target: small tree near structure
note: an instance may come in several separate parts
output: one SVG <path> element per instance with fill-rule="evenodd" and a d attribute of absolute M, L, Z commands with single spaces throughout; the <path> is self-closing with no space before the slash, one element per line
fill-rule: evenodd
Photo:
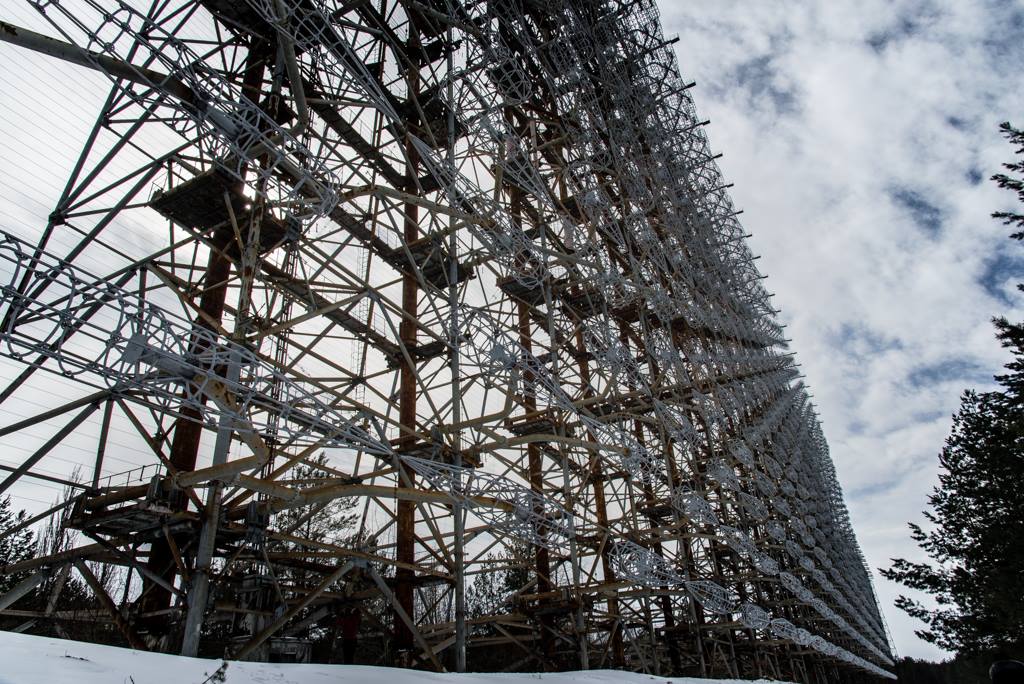
<path fill-rule="evenodd" d="M 9 535 L 7 533 L 20 525 L 27 519 L 27 515 L 23 509 L 15 514 L 11 508 L 10 496 L 0 497 L 0 544 L 0 568 L 32 558 L 35 554 L 35 541 L 33 532 L 27 527 Z M 0 574 L 0 595 L 6 594 L 13 587 L 25 578 L 25 574 L 17 573 L 12 575 Z"/>

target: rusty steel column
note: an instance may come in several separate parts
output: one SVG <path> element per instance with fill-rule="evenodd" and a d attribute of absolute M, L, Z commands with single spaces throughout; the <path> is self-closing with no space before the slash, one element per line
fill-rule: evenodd
<path fill-rule="evenodd" d="M 193 325 L 197 332 L 214 329 L 211 321 L 219 323 L 223 317 L 232 265 L 230 259 L 222 253 L 231 238 L 225 238 L 222 243 L 213 245 L 209 253 L 205 276 L 205 287 L 200 297 L 199 308 L 201 314 L 194 319 Z M 181 417 L 176 419 L 169 458 L 170 465 L 178 472 L 195 470 L 203 428 L 199 411 L 184 405 L 180 410 Z M 254 38 L 248 54 L 242 86 L 252 100 L 259 100 L 251 94 L 260 92 L 267 60 L 274 53 L 267 43 Z M 173 553 L 166 539 L 162 537 L 152 542 L 147 563 L 148 569 L 173 584 L 177 573 Z M 140 613 L 159 611 L 171 606 L 171 593 L 165 588 L 143 577 L 143 590 L 139 600 Z M 200 394 L 199 401 L 206 403 L 206 395 Z M 194 351 L 199 352 L 203 349 L 197 346 Z"/>
<path fill-rule="evenodd" d="M 400 358 L 399 397 L 399 419 L 402 431 L 398 444 L 399 451 L 410 451 L 416 444 L 417 389 L 415 361 L 409 361 L 404 355 Z M 412 349 L 416 346 L 417 332 L 416 321 L 419 291 L 415 270 L 411 265 L 402 278 L 402 304 L 403 316 L 399 328 L 400 340 L 412 360 Z M 396 503 L 396 559 L 401 563 L 410 565 L 415 563 L 415 505 L 413 501 L 401 500 Z M 415 573 L 409 567 L 398 567 L 395 572 L 395 598 L 402 611 L 415 623 L 414 591 Z M 395 610 L 393 616 L 393 629 L 395 656 L 399 665 L 410 665 L 406 661 L 415 642 L 412 632 Z M 410 138 L 406 143 L 406 192 L 416 195 L 419 163 L 419 155 Z M 404 206 L 403 237 L 406 244 L 412 244 L 419 236 L 419 207 L 408 201 Z M 419 86 L 419 73 L 411 68 L 407 77 L 409 97 L 411 101 Z M 403 486 L 414 486 L 414 471 L 402 465 L 402 479 L 409 478 Z M 411 28 L 410 43 L 417 40 L 416 30 Z"/>
<path fill-rule="evenodd" d="M 543 456 L 541 448 L 537 442 L 531 442 L 527 445 L 528 467 L 528 472 L 531 489 L 539 494 L 544 494 L 543 479 Z M 543 593 L 551 590 L 553 586 L 550 575 L 550 567 L 549 552 L 547 548 L 539 545 L 535 547 L 535 568 L 538 582 L 537 593 Z M 520 343 L 527 352 L 532 353 L 532 339 L 529 306 L 522 302 L 518 302 L 518 308 Z M 524 394 L 523 403 L 528 413 L 534 413 L 537 409 L 537 404 L 535 392 L 529 391 Z M 524 378 L 525 383 L 529 384 L 533 379 L 528 373 Z"/>
<path fill-rule="evenodd" d="M 194 470 L 203 429 L 199 410 L 184 405 L 180 410 L 181 416 L 175 422 L 169 460 L 172 467 L 178 472 Z M 221 321 L 224 312 L 227 289 L 227 281 L 231 272 L 231 261 L 218 251 L 210 250 L 206 273 L 206 286 L 200 299 L 200 311 L 214 321 Z M 160 537 L 151 544 L 147 565 L 149 570 L 173 584 L 176 576 L 176 565 L 172 551 L 166 539 Z M 171 603 L 171 594 L 167 589 L 144 577 L 139 606 L 141 613 L 157 611 L 167 608 Z M 204 316 L 199 316 L 193 322 L 194 328 L 208 330 L 212 327 Z M 200 401 L 205 403 L 206 397 L 200 393 Z M 203 350 L 194 344 L 194 352 Z"/>
<path fill-rule="evenodd" d="M 539 443 L 531 442 L 527 444 L 528 476 L 531 490 L 543 496 L 544 492 L 543 473 L 543 454 Z M 550 555 L 548 549 L 541 545 L 534 545 L 534 568 L 537 581 L 536 593 L 544 595 L 553 588 L 550 569 Z M 519 341 L 528 354 L 533 354 L 532 326 L 529 305 L 521 301 L 517 305 Z M 553 632 L 554 622 L 552 615 L 541 615 L 540 620 L 540 648 L 543 654 L 545 663 L 549 660 L 554 646 L 554 639 L 545 637 L 547 632 Z M 528 414 L 535 414 L 537 410 L 536 389 L 532 386 L 536 379 L 528 370 L 524 375 L 523 407 Z M 523 192 L 514 186 L 510 191 L 510 211 L 514 222 L 521 225 L 522 218 Z"/>
<path fill-rule="evenodd" d="M 616 596 L 612 595 L 607 598 L 607 612 L 612 623 L 610 627 L 610 636 L 613 664 L 618 667 L 624 666 L 625 656 L 618 600 Z M 593 493 L 596 519 L 601 529 L 607 529 L 608 525 L 607 507 L 604 490 L 605 475 L 601 466 L 601 459 L 594 456 L 590 476 Z M 590 371 L 586 353 L 585 341 L 581 331 L 577 331 L 575 338 L 579 371 L 582 386 L 590 387 Z M 601 546 L 601 563 L 606 582 L 612 583 L 617 580 L 608 544 L 604 542 Z M 589 389 L 586 393 L 586 398 L 593 396 Z M 595 435 L 588 434 L 587 438 L 593 440 Z"/>
<path fill-rule="evenodd" d="M 543 479 L 543 456 L 539 443 L 531 442 L 527 445 L 528 472 L 531 489 L 539 494 L 544 494 Z M 535 549 L 534 565 L 537 577 L 537 593 L 544 593 L 552 589 L 553 585 L 551 581 L 549 553 L 548 548 L 538 545 Z M 520 343 L 529 354 L 533 353 L 532 328 L 529 305 L 521 301 L 517 303 L 518 315 L 518 328 Z M 510 209 L 514 223 L 521 224 L 521 217 L 523 201 L 523 193 L 520 189 L 512 187 L 510 191 Z M 524 391 L 523 401 L 524 407 L 529 414 L 537 411 L 536 393 L 534 389 Z M 528 388 L 536 380 L 529 372 L 524 375 L 524 383 Z"/>

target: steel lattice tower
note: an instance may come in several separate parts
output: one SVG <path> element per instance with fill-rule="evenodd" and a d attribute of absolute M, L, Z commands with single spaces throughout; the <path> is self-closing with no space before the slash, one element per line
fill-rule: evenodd
<path fill-rule="evenodd" d="M 81 618 L 107 624 L 132 646 L 193 655 L 219 648 L 238 658 L 269 658 L 297 648 L 341 606 L 362 606 L 377 662 L 431 668 L 495 667 L 525 670 L 615 667 L 661 674 L 780 677 L 803 682 L 874 681 L 892 664 L 887 635 L 821 431 L 730 199 L 652 0 L 460 1 L 452 0 L 23 0 L 45 18 L 49 36 L 2 23 L 3 40 L 109 76 L 109 93 L 47 225 L 3 233 L 0 349 L 15 372 L 0 395 L 3 408 L 30 406 L 0 429 L 4 442 L 32 445 L 0 485 L 0 494 L 28 477 L 68 484 L 74 494 L 26 524 L 55 513 L 78 542 L 0 571 L 28 576 L 0 601 L 0 610 L 43 625 L 60 617 L 61 589 L 75 572 L 91 587 L 101 609 Z M 90 453 L 84 480 L 52 478 L 37 467 L 71 444 Z M 341 540 L 306 533 L 338 501 L 357 514 L 351 533 Z M 466 590 L 489 576 L 515 583 L 467 616 Z M 98 567 L 113 568 L 120 596 L 96 577 Z M 112 455 L 139 464 L 127 472 Z M 42 594 L 40 608 L 18 609 Z"/>

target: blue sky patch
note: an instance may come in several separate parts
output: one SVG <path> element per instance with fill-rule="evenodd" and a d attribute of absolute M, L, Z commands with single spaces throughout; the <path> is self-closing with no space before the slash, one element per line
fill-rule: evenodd
<path fill-rule="evenodd" d="M 897 18 L 895 22 L 884 30 L 873 33 L 865 42 L 878 54 L 884 52 L 890 45 L 913 37 L 921 33 L 929 23 L 933 23 L 937 17 L 937 13 L 925 3 L 915 11 L 911 11 Z"/>
<path fill-rule="evenodd" d="M 737 84 L 750 93 L 750 97 L 755 100 L 767 100 L 771 103 L 774 110 L 779 113 L 791 113 L 797 110 L 797 97 L 793 91 L 779 86 L 777 76 L 777 72 L 773 64 L 773 57 L 769 55 L 763 55 L 740 63 L 734 70 L 734 76 Z"/>
<path fill-rule="evenodd" d="M 899 206 L 911 214 L 915 222 L 920 227 L 926 232 L 934 236 L 941 231 L 944 215 L 940 208 L 926 199 L 924 195 L 908 188 L 898 188 L 890 191 L 890 196 Z"/>
<path fill-rule="evenodd" d="M 946 123 L 958 131 L 966 131 L 969 127 L 968 121 L 960 117 L 954 116 L 946 116 Z"/>
<path fill-rule="evenodd" d="M 1004 291 L 1003 286 L 1007 280 L 1024 280 L 1024 256 L 1016 256 L 1008 253 L 1004 250 L 1000 249 L 987 259 L 978 281 L 988 294 L 1006 306 L 1012 306 L 1013 303 Z M 992 314 L 997 315 L 998 311 Z"/>
<path fill-rule="evenodd" d="M 839 327 L 837 331 L 829 335 L 831 344 L 840 348 L 846 354 L 860 357 L 866 353 L 873 354 L 888 351 L 899 350 L 903 348 L 902 342 L 894 338 L 889 338 L 865 327 L 843 322 Z"/>
<path fill-rule="evenodd" d="M 1024 11 L 1015 3 L 994 3 L 994 20 L 990 23 L 991 28 L 982 44 L 991 61 L 991 65 L 998 73 L 1009 74 L 1019 73 L 1019 66 L 1024 58 L 1024 42 L 1020 39 L 1024 30 Z"/>
<path fill-rule="evenodd" d="M 986 377 L 990 374 L 977 363 L 969 359 L 963 358 L 952 358 L 942 361 L 918 366 L 912 369 L 907 376 L 907 381 L 913 388 L 922 388 L 947 381 L 960 380 L 968 384 L 972 383 L 980 374 Z M 922 419 L 926 421 L 944 415 L 940 412 L 938 416 L 929 411 Z"/>

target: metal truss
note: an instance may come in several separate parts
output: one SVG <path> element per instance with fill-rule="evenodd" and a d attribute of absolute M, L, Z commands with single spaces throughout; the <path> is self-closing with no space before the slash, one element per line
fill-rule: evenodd
<path fill-rule="evenodd" d="M 0 436 L 34 446 L 0 486 L 15 493 L 56 453 L 92 450 L 87 482 L 58 478 L 77 493 L 49 510 L 91 542 L 1 569 L 29 575 L 0 604 L 43 625 L 59 613 L 59 591 L 72 567 L 81 573 L 107 612 L 88 618 L 110 624 L 133 646 L 194 655 L 217 647 L 235 657 L 263 658 L 305 637 L 340 605 L 359 605 L 378 622 L 371 637 L 378 662 L 458 671 L 484 662 L 495 645 L 512 645 L 507 669 L 628 668 L 659 674 L 784 677 L 807 683 L 892 678 L 890 645 L 822 433 L 705 134 L 652 1 L 258 0 L 23 0 L 45 19 L 53 38 L 3 23 L 3 40 L 107 75 L 110 92 L 48 223 L 0 235 L 0 352 L 20 368 L 0 395 L 1 409 L 46 406 L 0 429 Z M 494 571 L 523 579 L 506 601 L 467 617 L 466 587 Z M 303 535 L 301 522 L 325 515 L 334 501 L 359 510 L 355 529 L 342 540 Z M 111 598 L 85 561 L 120 568 L 122 597 Z M 36 616 L 16 603 L 44 583 L 55 586 L 50 608 Z M 33 436 L 40 425 L 57 427 L 44 441 Z"/>

